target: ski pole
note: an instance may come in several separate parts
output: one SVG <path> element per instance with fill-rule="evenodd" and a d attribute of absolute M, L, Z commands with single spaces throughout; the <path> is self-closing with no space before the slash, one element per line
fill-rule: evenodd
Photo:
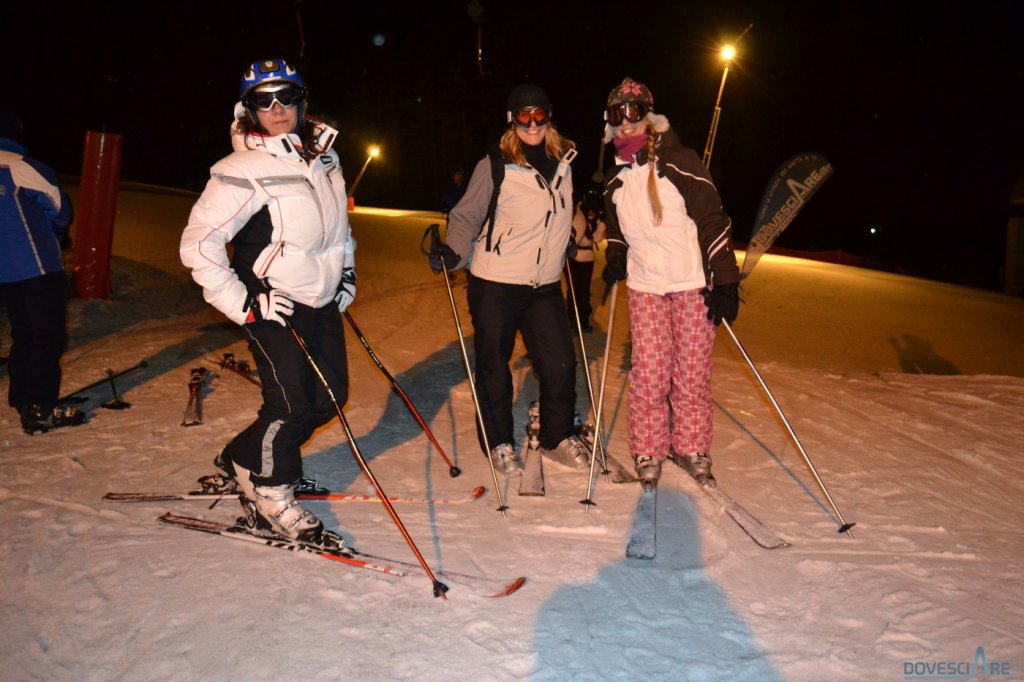
<path fill-rule="evenodd" d="M 104 378 L 80 388 L 58 399 L 58 403 L 79 403 L 83 402 L 87 399 L 78 395 L 108 382 L 113 386 L 113 379 L 137 369 L 148 367 L 148 361 L 142 360 L 137 364 L 119 371 L 107 370 L 107 376 Z"/>
<path fill-rule="evenodd" d="M 723 319 L 722 324 L 727 331 L 755 376 L 796 446 L 842 525 L 838 529 L 838 533 L 846 533 L 853 539 L 851 527 L 856 523 L 846 523 L 837 507 L 800 441 L 773 395 L 743 346 L 733 331 L 728 321 Z"/>
<path fill-rule="evenodd" d="M 445 462 L 449 466 L 450 476 L 454 478 L 462 473 L 460 469 L 452 463 L 407 394 L 398 383 L 396 379 L 389 373 L 373 350 L 347 310 L 342 313 L 374 363 L 391 384 L 393 388 L 401 398 L 424 432 L 431 441 Z"/>
<path fill-rule="evenodd" d="M 504 503 L 501 487 L 498 481 L 497 474 L 494 463 L 490 456 L 490 447 L 483 418 L 481 407 L 468 357 L 460 320 L 451 285 L 449 272 L 443 258 L 441 263 L 448 296 L 453 315 L 465 370 L 471 390 L 477 417 L 478 424 L 486 452 L 485 456 L 489 464 L 499 504 L 498 509 L 506 519 L 508 506 Z M 424 241 L 428 233 L 431 238 L 431 252 L 440 243 L 439 224 L 431 224 L 424 235 Z"/>
<path fill-rule="evenodd" d="M 586 354 L 585 341 L 583 334 L 581 320 L 576 302 L 575 290 L 571 274 L 571 270 L 567 259 L 566 266 L 569 294 L 572 301 L 575 320 L 577 329 L 587 388 L 591 409 L 595 409 L 596 405 L 593 385 L 589 370 L 589 365 Z M 599 451 L 602 455 L 602 473 L 608 474 L 607 462 L 604 456 L 603 440 L 601 434 L 595 432 L 591 459 L 595 458 Z"/>
<path fill-rule="evenodd" d="M 611 291 L 609 317 L 598 400 L 595 413 L 595 425 L 594 429 L 595 435 L 594 448 L 596 449 L 601 426 L 601 417 L 603 409 L 603 402 L 607 378 L 608 365 L 618 287 L 617 282 L 611 285 Z M 585 511 L 589 514 L 589 507 L 595 504 L 590 498 L 593 490 L 594 468 L 596 461 L 595 452 L 591 454 L 591 466 L 589 475 L 587 497 L 580 503 L 585 505 Z"/>
<path fill-rule="evenodd" d="M 448 586 L 437 579 L 431 570 L 397 513 L 391 502 L 385 494 L 362 454 L 355 439 L 348 422 L 328 382 L 313 358 L 305 342 L 291 324 L 290 320 L 285 319 L 285 324 L 293 336 L 327 393 L 336 410 L 348 442 L 358 464 L 373 486 L 377 494 L 428 577 L 433 582 L 433 595 L 447 601 L 445 594 L 448 590 Z"/>

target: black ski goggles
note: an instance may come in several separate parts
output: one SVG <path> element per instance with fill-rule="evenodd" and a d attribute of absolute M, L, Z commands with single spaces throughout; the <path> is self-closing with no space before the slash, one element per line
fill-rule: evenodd
<path fill-rule="evenodd" d="M 518 127 L 529 128 L 533 122 L 539 127 L 548 124 L 550 120 L 551 114 L 550 110 L 540 107 L 522 108 L 511 114 L 511 119 Z"/>
<path fill-rule="evenodd" d="M 649 106 L 640 102 L 627 102 L 606 108 L 606 118 L 610 125 L 614 127 L 620 126 L 625 122 L 636 123 L 643 119 L 650 110 Z"/>
<path fill-rule="evenodd" d="M 243 103 L 248 107 L 261 111 L 270 111 L 273 107 L 275 102 L 280 104 L 283 108 L 289 109 L 301 103 L 306 98 L 306 91 L 302 88 L 292 84 L 276 90 L 252 91 L 246 95 Z"/>

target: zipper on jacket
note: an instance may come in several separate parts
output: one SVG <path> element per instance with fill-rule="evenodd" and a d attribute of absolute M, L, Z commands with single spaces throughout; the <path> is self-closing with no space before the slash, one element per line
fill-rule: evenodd
<path fill-rule="evenodd" d="M 272 264 L 280 254 L 282 258 L 285 245 L 283 241 L 278 243 L 278 245 L 273 252 L 269 255 L 259 273 L 257 273 L 257 277 L 261 279 L 265 278 Z"/>
<path fill-rule="evenodd" d="M 324 205 L 319 201 L 319 197 L 316 193 L 316 187 L 313 186 L 312 180 L 307 177 L 305 179 L 306 186 L 309 190 L 309 194 L 312 196 L 314 205 L 316 203 L 316 210 L 321 218 L 321 245 L 319 248 L 323 249 L 325 244 L 327 244 L 327 224 L 324 218 Z"/>

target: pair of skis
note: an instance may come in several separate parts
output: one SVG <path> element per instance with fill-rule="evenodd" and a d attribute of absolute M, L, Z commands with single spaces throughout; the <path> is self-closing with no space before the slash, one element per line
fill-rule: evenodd
<path fill-rule="evenodd" d="M 425 574 L 419 564 L 372 555 L 344 545 L 336 534 L 325 532 L 326 541 L 321 543 L 295 540 L 248 526 L 241 518 L 230 524 L 166 512 L 156 520 L 162 524 L 250 542 L 268 547 L 316 556 L 341 563 L 354 568 L 371 570 L 398 577 Z M 108 492 L 102 499 L 111 502 L 148 502 L 182 500 L 218 500 L 239 494 L 232 480 L 217 474 L 199 479 L 199 489 L 173 493 L 130 492 L 126 493 Z M 506 579 L 496 579 L 441 570 L 434 575 L 455 585 L 462 585 L 484 596 L 493 597 L 507 596 L 517 591 L 527 580 L 522 576 Z M 302 479 L 296 494 L 299 499 L 353 502 L 380 502 L 379 497 L 336 492 L 319 486 L 310 479 Z M 466 504 L 481 498 L 487 491 L 482 485 L 462 497 L 434 498 L 403 496 L 389 496 L 389 501 L 401 503 Z"/>
<path fill-rule="evenodd" d="M 533 401 L 529 408 L 525 442 L 522 448 L 520 458 L 523 463 L 523 472 L 519 487 L 519 496 L 545 496 L 543 460 L 540 449 L 540 426 L 539 401 Z M 634 471 L 626 468 L 605 451 L 604 455 L 606 467 L 602 473 L 607 473 L 613 483 L 636 482 L 638 479 Z M 590 451 L 593 446 L 594 428 L 590 423 L 582 424 L 578 414 L 575 418 L 575 435 L 580 438 Z"/>
<path fill-rule="evenodd" d="M 205 367 L 194 367 L 190 370 L 189 391 L 189 399 L 183 415 L 181 426 L 186 427 L 197 426 L 203 424 L 202 407 L 202 391 L 211 375 Z M 208 362 L 215 364 L 220 368 L 229 370 L 241 376 L 257 386 L 261 385 L 250 363 L 244 360 L 236 360 L 233 353 L 224 353 L 220 359 L 207 358 Z"/>
<path fill-rule="evenodd" d="M 202 405 L 202 392 L 210 376 L 206 367 L 194 367 L 190 370 L 189 393 L 188 403 L 184 412 L 181 426 L 186 427 L 197 426 L 203 424 Z M 221 359 L 206 358 L 207 360 L 221 368 L 230 370 L 258 386 L 260 383 L 248 361 L 236 361 L 233 353 L 224 353 Z"/>
<path fill-rule="evenodd" d="M 650 560 L 654 559 L 656 551 L 657 484 L 642 487 L 635 509 L 625 553 L 627 558 Z M 713 501 L 759 546 L 765 549 L 776 549 L 791 546 L 787 542 L 718 488 L 699 484 L 699 488 Z"/>
<path fill-rule="evenodd" d="M 272 548 L 307 554 L 338 562 L 354 568 L 366 569 L 398 577 L 426 574 L 421 565 L 366 553 L 351 547 L 346 547 L 334 533 L 324 532 L 332 540 L 321 543 L 290 539 L 270 532 L 251 528 L 239 519 L 233 525 L 169 513 L 165 513 L 156 520 L 162 524 L 249 542 Z M 522 576 L 509 579 L 494 579 L 481 576 L 445 571 L 435 571 L 434 576 L 455 585 L 462 585 L 484 596 L 495 598 L 511 595 L 526 583 L 526 578 Z"/>

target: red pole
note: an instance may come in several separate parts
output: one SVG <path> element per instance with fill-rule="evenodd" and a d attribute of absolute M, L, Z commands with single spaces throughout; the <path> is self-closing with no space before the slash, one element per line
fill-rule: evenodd
<path fill-rule="evenodd" d="M 79 203 L 76 220 L 73 261 L 73 280 L 76 296 L 80 298 L 109 298 L 111 291 L 110 265 L 123 136 L 117 134 L 87 131 L 84 144 Z"/>

